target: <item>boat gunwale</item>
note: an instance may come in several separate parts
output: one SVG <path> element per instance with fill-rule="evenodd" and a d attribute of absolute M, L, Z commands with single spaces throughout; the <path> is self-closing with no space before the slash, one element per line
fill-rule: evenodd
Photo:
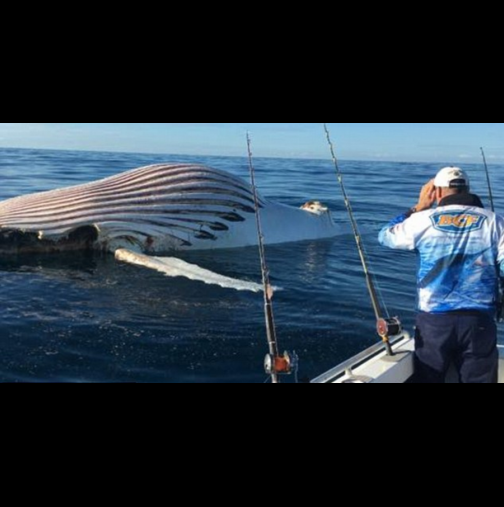
<path fill-rule="evenodd" d="M 383 342 L 379 342 L 353 357 L 314 379 L 310 382 L 315 384 L 320 383 L 332 383 L 341 377 L 347 374 L 349 370 L 353 370 L 381 354 L 386 352 L 386 347 Z M 412 339 L 408 332 L 404 332 L 391 339 L 391 346 L 402 346 Z"/>

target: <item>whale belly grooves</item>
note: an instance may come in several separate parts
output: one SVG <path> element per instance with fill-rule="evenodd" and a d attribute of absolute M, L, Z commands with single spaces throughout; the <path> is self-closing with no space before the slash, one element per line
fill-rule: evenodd
<path fill-rule="evenodd" d="M 180 276 L 238 290 L 261 290 L 259 285 L 222 276 L 172 257 L 156 257 L 156 255 L 189 250 L 226 249 L 258 245 L 254 198 L 251 186 L 242 179 L 223 171 L 198 165 L 184 164 L 160 164 L 140 168 L 94 182 L 56 190 L 14 198 L 0 203 L 0 255 L 61 252 L 77 250 L 100 250 L 115 254 L 118 260 L 160 271 L 169 276 Z M 303 210 L 271 202 L 259 196 L 259 200 L 267 245 L 336 236 L 336 227 L 329 213 L 319 217 Z"/>
<path fill-rule="evenodd" d="M 152 252 L 190 248 L 196 249 L 199 243 L 217 241 L 219 233 L 226 232 L 232 226 L 246 221 L 248 216 L 254 216 L 253 198 L 250 189 L 244 181 L 225 172 L 200 166 L 179 164 L 148 166 L 92 183 L 20 197 L 0 203 L 0 229 L 23 231 L 27 235 L 21 243 L 36 245 L 32 232 L 41 238 L 40 249 L 47 250 L 50 246 L 55 250 L 68 249 L 76 231 L 80 231 L 83 227 L 96 227 L 99 232 L 94 248 L 114 250 L 108 244 L 116 245 L 124 239 L 124 246 L 130 246 L 132 241 L 139 247 Z"/>

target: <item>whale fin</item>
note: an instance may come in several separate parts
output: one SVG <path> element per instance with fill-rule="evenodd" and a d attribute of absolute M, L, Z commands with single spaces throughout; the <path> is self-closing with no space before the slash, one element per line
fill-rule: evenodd
<path fill-rule="evenodd" d="M 262 285 L 251 282 L 244 281 L 223 276 L 195 265 L 174 257 L 154 257 L 139 253 L 126 249 L 118 249 L 115 253 L 116 260 L 156 270 L 170 277 L 185 277 L 191 280 L 200 281 L 209 284 L 217 285 L 224 288 L 229 288 L 241 291 L 246 291 L 259 292 L 263 289 Z"/>

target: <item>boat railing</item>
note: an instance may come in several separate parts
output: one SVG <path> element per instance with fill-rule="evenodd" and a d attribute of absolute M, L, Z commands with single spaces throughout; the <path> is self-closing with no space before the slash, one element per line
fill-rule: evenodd
<path fill-rule="evenodd" d="M 381 354 L 386 354 L 386 345 L 383 343 L 378 343 L 374 345 L 322 375 L 313 380 L 312 383 L 328 383 L 335 382 L 337 379 L 346 375 L 351 376 L 353 371 L 364 363 Z M 406 331 L 390 340 L 392 348 L 396 348 L 402 344 L 411 340 L 411 336 Z"/>

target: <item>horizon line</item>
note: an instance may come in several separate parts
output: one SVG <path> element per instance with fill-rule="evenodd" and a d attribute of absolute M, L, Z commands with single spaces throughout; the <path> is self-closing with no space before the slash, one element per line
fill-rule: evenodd
<path fill-rule="evenodd" d="M 247 154 L 239 155 L 221 155 L 198 153 L 200 154 L 178 153 L 152 152 L 109 150 L 75 149 L 61 148 L 41 148 L 27 147 L 5 146 L 0 146 L 0 150 L 52 151 L 59 152 L 105 153 L 114 154 L 149 155 L 163 156 L 164 155 L 168 156 L 209 157 L 234 158 L 247 158 Z M 419 160 L 413 161 L 378 159 L 355 159 L 337 158 L 343 162 L 362 162 L 385 163 L 420 164 L 449 164 L 448 162 L 438 161 L 423 161 Z M 330 157 L 325 158 L 313 157 L 304 157 L 300 156 L 296 157 L 276 156 L 254 156 L 255 159 L 292 160 L 332 161 Z M 503 164 L 487 161 L 488 165 L 498 166 Z M 478 165 L 478 162 L 471 162 L 467 165 Z M 456 165 L 464 165 L 468 163 L 458 163 Z M 480 162 L 482 166 L 484 162 Z"/>

